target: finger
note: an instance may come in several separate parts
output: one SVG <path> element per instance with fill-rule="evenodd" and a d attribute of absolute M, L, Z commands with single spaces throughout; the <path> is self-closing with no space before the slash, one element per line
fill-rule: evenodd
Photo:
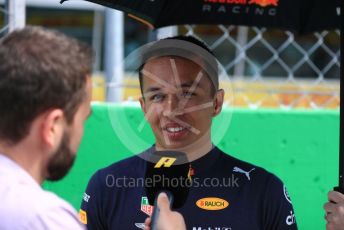
<path fill-rule="evenodd" d="M 145 224 L 145 225 L 150 226 L 151 222 L 151 218 L 149 216 L 147 219 L 146 217 Z"/>
<path fill-rule="evenodd" d="M 328 194 L 328 200 L 336 203 L 343 202 L 344 202 L 344 195 L 336 191 L 330 191 Z"/>
<path fill-rule="evenodd" d="M 160 193 L 158 197 L 158 206 L 161 211 L 164 210 L 170 210 L 170 203 L 166 194 L 167 193 Z"/>
<path fill-rule="evenodd" d="M 323 207 L 326 212 L 329 213 L 333 212 L 335 208 L 336 204 L 329 202 L 327 202 Z"/>
<path fill-rule="evenodd" d="M 325 216 L 325 220 L 327 221 L 327 223 L 331 222 L 329 220 L 331 216 L 331 213 L 327 213 Z"/>
<path fill-rule="evenodd" d="M 151 218 L 146 218 L 144 225 L 145 224 L 144 230 L 150 230 Z"/>
<path fill-rule="evenodd" d="M 335 228 L 334 224 L 332 223 L 327 223 L 326 226 L 326 230 L 334 230 Z"/>
<path fill-rule="evenodd" d="M 335 215 L 331 213 L 330 213 L 326 215 L 326 218 L 325 218 L 328 223 L 332 223 L 336 224 L 338 221 L 338 217 Z"/>

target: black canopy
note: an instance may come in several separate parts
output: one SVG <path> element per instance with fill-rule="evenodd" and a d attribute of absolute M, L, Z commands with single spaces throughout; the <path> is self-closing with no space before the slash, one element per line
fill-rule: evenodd
<path fill-rule="evenodd" d="M 317 31 L 339 28 L 340 24 L 340 0 L 237 0 L 89 0 L 87 1 L 96 3 L 125 12 L 130 16 L 146 24 L 151 28 L 158 28 L 171 25 L 192 24 L 217 24 L 240 25 L 264 27 L 271 27 L 289 30 L 302 34 Z M 61 2 L 68 1 L 63 0 Z"/>

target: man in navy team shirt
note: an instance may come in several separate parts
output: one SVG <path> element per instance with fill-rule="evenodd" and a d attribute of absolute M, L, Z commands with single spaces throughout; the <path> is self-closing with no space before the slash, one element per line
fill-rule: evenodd
<path fill-rule="evenodd" d="M 185 152 L 190 163 L 189 175 L 193 182 L 185 205 L 177 211 L 184 216 L 187 229 L 198 230 L 248 230 L 297 229 L 293 208 L 285 186 L 276 176 L 259 167 L 242 161 L 228 155 L 212 144 L 211 137 L 211 129 L 212 119 L 221 112 L 224 99 L 224 90 L 219 89 L 217 64 L 216 59 L 206 45 L 192 37 L 179 36 L 152 43 L 143 53 L 142 64 L 139 70 L 140 85 L 142 94 L 140 101 L 141 107 L 155 136 L 155 144 L 150 148 L 135 156 L 113 164 L 103 169 L 98 170 L 91 178 L 85 193 L 80 212 L 84 215 L 88 229 L 143 229 L 145 219 L 152 214 L 153 206 L 149 203 L 143 186 L 139 183 L 135 186 L 130 186 L 126 181 L 140 181 L 144 176 L 146 163 L 142 156 L 158 150 L 172 150 Z M 108 178 L 112 178 L 117 183 L 108 184 Z"/>

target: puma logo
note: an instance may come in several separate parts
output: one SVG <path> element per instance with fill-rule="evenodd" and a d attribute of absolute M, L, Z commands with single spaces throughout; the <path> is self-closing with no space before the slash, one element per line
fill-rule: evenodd
<path fill-rule="evenodd" d="M 140 229 L 144 229 L 145 228 L 145 224 L 143 223 L 135 223 L 135 226 Z"/>
<path fill-rule="evenodd" d="M 254 168 L 253 168 L 249 171 L 248 172 L 243 170 L 244 169 L 242 169 L 238 167 L 234 167 L 233 170 L 233 172 L 236 172 L 240 173 L 245 174 L 245 175 L 248 179 L 249 181 L 250 179 L 250 173 L 256 169 Z"/>

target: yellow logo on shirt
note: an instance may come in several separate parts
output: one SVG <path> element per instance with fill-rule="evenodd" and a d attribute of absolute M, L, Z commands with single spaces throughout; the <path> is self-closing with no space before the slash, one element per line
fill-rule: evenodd
<path fill-rule="evenodd" d="M 86 225 L 87 223 L 87 214 L 84 210 L 80 209 L 79 213 L 79 217 L 81 222 Z"/>
<path fill-rule="evenodd" d="M 155 168 L 161 168 L 162 166 L 167 168 L 171 167 L 173 163 L 177 160 L 176 158 L 164 157 L 162 157 L 156 164 L 154 167 Z"/>
<path fill-rule="evenodd" d="M 227 208 L 229 204 L 226 200 L 219 198 L 213 197 L 209 197 L 207 198 L 203 198 L 197 201 L 196 204 L 199 208 L 206 210 L 212 210 L 210 211 L 221 210 Z"/>

